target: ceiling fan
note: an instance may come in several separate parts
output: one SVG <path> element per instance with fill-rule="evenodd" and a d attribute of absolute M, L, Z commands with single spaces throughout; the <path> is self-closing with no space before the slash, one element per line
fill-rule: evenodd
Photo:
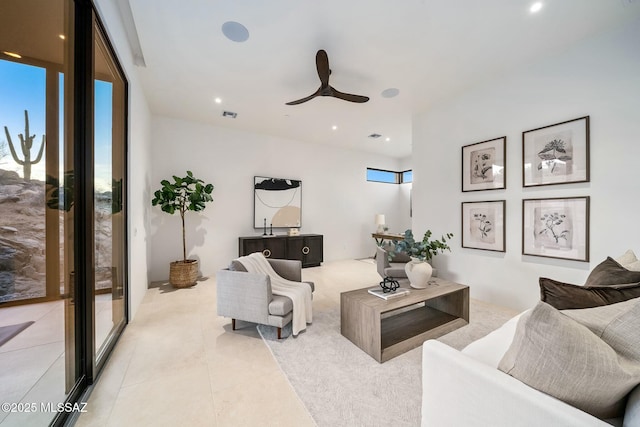
<path fill-rule="evenodd" d="M 331 73 L 327 53 L 323 50 L 319 50 L 316 55 L 316 64 L 318 75 L 322 84 L 317 91 L 308 97 L 286 103 L 286 105 L 297 105 L 308 101 L 319 96 L 330 96 L 344 100 L 357 103 L 363 103 L 368 101 L 369 97 L 344 93 L 337 90 L 329 85 L 329 77 Z"/>

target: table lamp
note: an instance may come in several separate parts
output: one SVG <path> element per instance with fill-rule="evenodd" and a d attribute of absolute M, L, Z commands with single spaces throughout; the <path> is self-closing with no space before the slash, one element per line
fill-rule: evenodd
<path fill-rule="evenodd" d="M 383 214 L 376 214 L 375 217 L 375 223 L 377 226 L 377 233 L 384 233 L 385 231 L 385 215 Z"/>

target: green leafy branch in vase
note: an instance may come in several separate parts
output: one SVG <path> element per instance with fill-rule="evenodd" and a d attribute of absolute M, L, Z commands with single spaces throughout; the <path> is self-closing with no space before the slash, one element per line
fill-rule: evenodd
<path fill-rule="evenodd" d="M 554 139 L 546 144 L 544 148 L 538 153 L 538 157 L 543 161 L 538 165 L 537 169 L 541 170 L 545 164 L 550 169 L 552 174 L 554 172 L 557 164 L 572 160 L 572 156 L 568 155 L 566 149 L 564 140 L 558 139 Z"/>
<path fill-rule="evenodd" d="M 389 258 L 399 253 L 404 253 L 413 258 L 423 261 L 429 261 L 430 260 L 439 253 L 442 253 L 446 250 L 451 251 L 450 247 L 446 242 L 454 236 L 452 233 L 447 233 L 442 236 L 440 240 L 435 239 L 431 240 L 432 231 L 428 230 L 426 231 L 422 240 L 420 241 L 415 239 L 412 230 L 409 229 L 404 232 L 404 239 L 399 241 L 394 240 L 394 249 L 389 252 Z"/>
<path fill-rule="evenodd" d="M 474 221 L 478 221 L 478 229 L 480 232 L 482 238 L 487 238 L 488 234 L 492 229 L 492 225 L 491 221 L 487 219 L 487 215 L 480 213 L 473 213 Z"/>
<path fill-rule="evenodd" d="M 555 239 L 555 243 L 559 243 L 560 238 L 568 242 L 568 238 L 569 230 L 565 229 L 558 233 L 556 233 L 555 227 L 563 224 L 566 215 L 557 213 L 552 213 L 550 214 L 545 214 L 539 219 L 544 223 L 545 227 L 539 233 L 539 235 L 544 235 L 548 236 L 550 235 Z"/>

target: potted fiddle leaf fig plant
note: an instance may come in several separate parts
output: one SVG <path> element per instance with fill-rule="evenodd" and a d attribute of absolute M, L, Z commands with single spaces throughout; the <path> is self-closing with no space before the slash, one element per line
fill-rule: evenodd
<path fill-rule="evenodd" d="M 453 233 L 447 233 L 439 240 L 435 239 L 431 240 L 432 233 L 430 229 L 426 231 L 421 241 L 415 240 L 412 230 L 409 229 L 404 232 L 404 240 L 394 241 L 394 249 L 390 256 L 399 253 L 404 253 L 413 259 L 405 265 L 405 270 L 411 286 L 415 288 L 426 288 L 431 277 L 432 273 L 432 268 L 428 261 L 438 254 L 451 249 L 446 242 L 453 237 Z"/>
<path fill-rule="evenodd" d="M 186 177 L 173 176 L 173 182 L 162 180 L 160 189 L 154 192 L 154 197 L 152 201 L 153 206 L 159 205 L 162 211 L 171 214 L 178 212 L 181 216 L 183 260 L 170 262 L 170 283 L 177 288 L 183 288 L 193 286 L 196 282 L 198 275 L 198 261 L 193 259 L 187 259 L 185 229 L 185 212 L 190 211 L 201 211 L 205 209 L 206 203 L 213 201 L 212 193 L 214 186 L 194 177 L 192 171 L 187 171 Z"/>

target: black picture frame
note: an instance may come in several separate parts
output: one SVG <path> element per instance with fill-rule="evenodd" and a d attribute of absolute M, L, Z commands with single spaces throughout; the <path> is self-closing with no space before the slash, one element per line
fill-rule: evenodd
<path fill-rule="evenodd" d="M 461 202 L 461 225 L 462 247 L 467 248 L 500 252 L 506 252 L 506 237 L 505 233 L 506 221 L 506 200 L 496 200 L 492 201 L 483 201 Z"/>
<path fill-rule="evenodd" d="M 522 132 L 522 179 L 523 187 L 528 187 L 585 182 L 590 182 L 590 116 L 586 116 L 558 123 Z"/>
<path fill-rule="evenodd" d="M 577 196 L 573 197 L 541 198 L 537 199 L 522 199 L 522 254 L 526 255 L 589 262 L 589 218 L 590 196 Z"/>
<path fill-rule="evenodd" d="M 506 189 L 506 136 L 505 136 L 468 145 L 462 147 L 462 192 L 466 192 L 501 189 Z"/>

